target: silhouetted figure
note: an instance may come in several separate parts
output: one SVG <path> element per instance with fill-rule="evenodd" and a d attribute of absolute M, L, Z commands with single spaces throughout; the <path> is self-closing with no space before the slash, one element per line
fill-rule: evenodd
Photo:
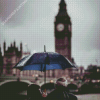
<path fill-rule="evenodd" d="M 63 81 L 66 79 L 60 80 L 58 79 L 56 82 L 56 87 L 54 91 L 49 94 L 48 93 L 47 100 L 78 100 L 76 96 L 70 93 L 68 93 L 68 91 L 65 86 L 66 86 L 66 82 L 65 84 L 66 81 Z"/>
<path fill-rule="evenodd" d="M 27 92 L 28 100 L 41 100 L 42 96 L 39 90 L 40 88 L 41 87 L 35 84 L 32 84 L 28 87 Z"/>

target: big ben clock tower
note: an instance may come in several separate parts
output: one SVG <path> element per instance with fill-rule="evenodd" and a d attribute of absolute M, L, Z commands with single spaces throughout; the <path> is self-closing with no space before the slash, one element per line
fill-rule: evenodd
<path fill-rule="evenodd" d="M 59 11 L 56 17 L 55 18 L 55 23 L 54 21 L 55 27 L 54 25 L 55 39 L 55 52 L 57 52 L 64 56 L 71 61 L 71 23 L 69 15 L 67 14 L 66 5 L 65 1 L 63 0 L 61 0 L 59 4 Z"/>

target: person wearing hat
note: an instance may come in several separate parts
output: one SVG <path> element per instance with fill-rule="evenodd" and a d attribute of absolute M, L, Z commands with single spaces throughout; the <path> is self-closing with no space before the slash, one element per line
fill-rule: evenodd
<path fill-rule="evenodd" d="M 69 94 L 69 90 L 67 88 L 68 83 L 66 79 L 64 77 L 60 77 L 62 78 L 57 79 L 55 87 L 55 90 L 49 94 L 48 93 L 47 100 L 78 100 L 76 96 L 70 93 Z"/>

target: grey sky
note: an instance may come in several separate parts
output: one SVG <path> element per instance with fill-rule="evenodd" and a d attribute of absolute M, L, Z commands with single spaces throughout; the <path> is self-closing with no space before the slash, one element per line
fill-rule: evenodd
<path fill-rule="evenodd" d="M 26 51 L 25 43 L 26 44 L 28 45 L 28 49 L 32 52 L 37 51 L 35 52 L 42 51 L 43 51 L 44 47 L 45 44 L 46 46 L 46 51 L 55 51 L 54 48 L 54 20 L 56 15 L 57 15 L 59 7 L 59 4 L 60 0 L 13 0 L 0 0 L 0 43 L 2 48 L 3 46 L 4 39 L 7 43 L 7 46 L 9 46 L 11 42 L 13 42 L 15 40 L 17 42 L 16 45 L 19 46 L 19 44 L 22 40 L 24 51 Z M 100 17 L 100 10 L 99 12 L 100 6 L 100 0 L 65 0 L 67 5 L 67 11 L 71 19 L 72 23 L 72 56 L 74 59 L 77 65 L 82 65 L 86 68 L 88 64 L 97 64 L 97 62 L 94 60 L 96 59 L 98 60 L 98 65 L 100 65 Z M 12 13 L 17 8 L 25 1 L 27 2 L 22 6 L 22 7 L 11 16 L 3 26 L 2 24 Z"/>

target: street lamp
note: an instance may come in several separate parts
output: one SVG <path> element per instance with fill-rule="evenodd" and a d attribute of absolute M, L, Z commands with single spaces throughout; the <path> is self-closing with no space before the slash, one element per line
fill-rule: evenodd
<path fill-rule="evenodd" d="M 97 69 L 97 72 L 99 72 L 99 69 Z"/>

